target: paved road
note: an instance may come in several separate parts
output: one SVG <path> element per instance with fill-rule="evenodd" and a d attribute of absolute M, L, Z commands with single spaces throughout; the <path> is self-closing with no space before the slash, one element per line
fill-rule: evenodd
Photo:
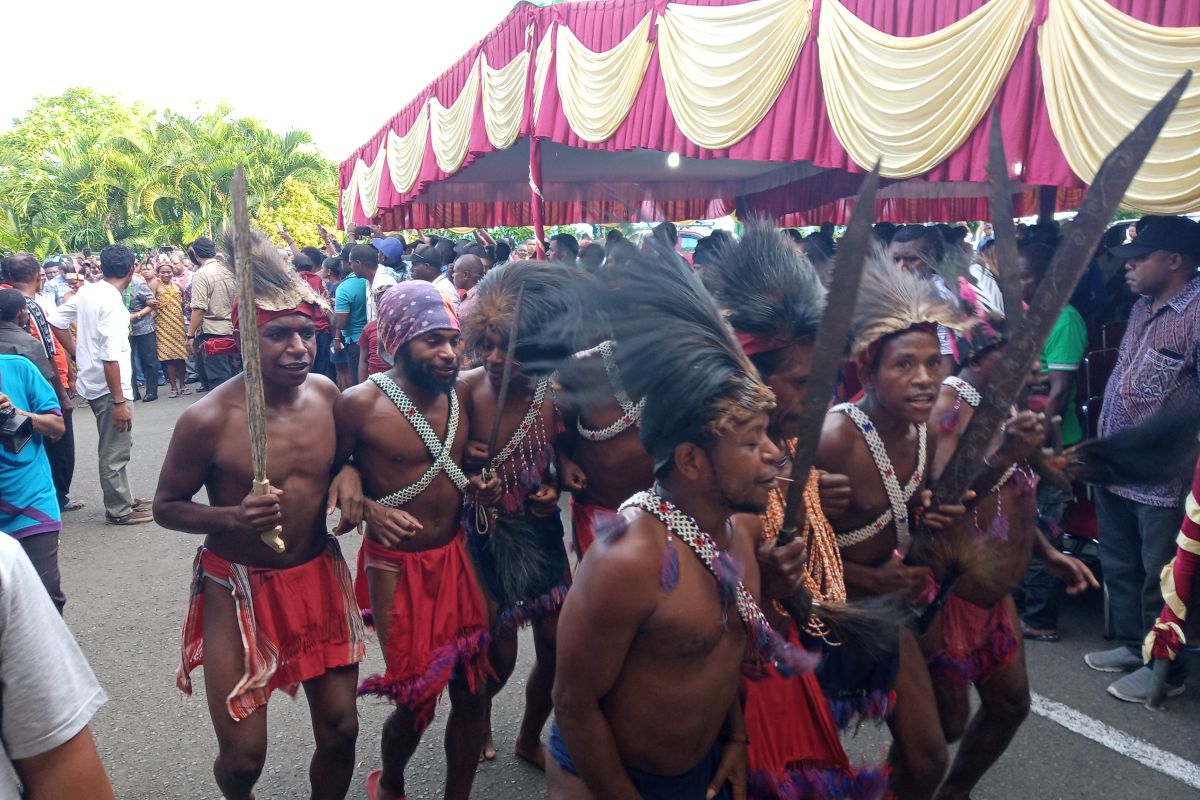
<path fill-rule="evenodd" d="M 61 554 L 67 620 L 111 698 L 94 720 L 94 730 L 118 797 L 127 800 L 218 798 L 210 767 L 215 746 L 199 679 L 195 698 L 181 698 L 174 685 L 191 564 L 198 542 L 187 535 L 165 531 L 152 524 L 124 529 L 104 525 L 96 473 L 94 420 L 86 406 L 75 411 L 79 459 L 73 496 L 88 503 L 86 509 L 66 515 Z M 1099 800 L 1152 797 L 1167 800 L 1200 797 L 1200 679 L 1192 677 L 1187 695 L 1171 701 L 1165 714 L 1111 700 L 1104 692 L 1109 677 L 1085 668 L 1082 653 L 1102 646 L 1098 596 L 1069 602 L 1063 618 L 1064 642 L 1030 645 L 1028 655 L 1033 690 L 1050 702 L 1041 706 L 1070 723 L 1177 776 L 1167 775 L 1034 713 L 1011 746 L 974 794 L 976 800 L 1084 798 Z M 540 773 L 514 759 L 512 746 L 523 703 L 523 681 L 529 670 L 532 642 L 525 635 L 514 679 L 498 699 L 494 713 L 499 760 L 480 769 L 473 796 L 490 800 L 520 800 L 545 797 Z M 270 750 L 258 794 L 259 798 L 306 798 L 310 735 L 305 704 L 277 695 L 270 707 Z M 190 398 L 169 400 L 164 393 L 156 403 L 135 407 L 134 460 L 130 472 L 136 495 L 151 498 L 175 418 Z M 410 797 L 438 798 L 444 765 L 440 742 L 445 711 L 443 707 L 410 766 Z M 366 700 L 360 704 L 361 726 L 356 774 L 350 798 L 363 799 L 365 774 L 378 765 L 379 731 L 388 707 Z M 879 760 L 888 743 L 886 732 L 871 729 L 846 742 L 856 758 Z M 363 674 L 383 668 L 379 649 L 371 644 Z M 349 537 L 342 543 L 348 560 L 354 558 L 358 544 Z M 1079 713 L 1070 714 L 1052 703 L 1064 704 Z"/>

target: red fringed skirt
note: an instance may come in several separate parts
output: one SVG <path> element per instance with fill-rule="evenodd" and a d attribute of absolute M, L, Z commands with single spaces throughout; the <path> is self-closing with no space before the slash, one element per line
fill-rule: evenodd
<path fill-rule="evenodd" d="M 604 506 L 579 502 L 572 498 L 570 502 L 572 517 L 572 526 L 577 558 L 582 558 L 594 542 L 596 536 L 595 523 L 598 515 L 614 516 L 615 512 Z"/>
<path fill-rule="evenodd" d="M 941 611 L 942 649 L 928 658 L 927 663 L 932 677 L 936 680 L 940 678 L 960 684 L 973 683 L 984 679 L 1007 666 L 1015 658 L 1017 641 L 1008 605 L 1004 600 L 989 608 L 978 606 L 951 593 Z"/>
<path fill-rule="evenodd" d="M 332 669 L 359 663 L 365 656 L 365 634 L 353 594 L 350 574 L 335 538 L 329 536 L 325 552 L 303 564 L 285 569 L 257 568 L 233 563 L 201 547 L 194 562 L 190 604 L 181 639 L 181 663 L 177 675 L 177 686 L 186 696 L 192 693 L 190 673 L 204 662 L 203 624 L 205 579 L 210 580 L 229 591 L 234 599 L 238 625 L 244 647 L 245 672 L 226 699 L 231 718 L 240 721 L 267 704 L 272 691 L 279 688 L 294 697 L 299 685 Z"/>
<path fill-rule="evenodd" d="M 363 543 L 366 570 L 383 570 L 397 574 L 397 585 L 389 608 L 374 608 L 375 620 L 388 619 L 385 650 L 386 674 L 369 676 L 359 687 L 358 695 L 371 694 L 381 696 L 417 713 L 416 726 L 422 731 L 432 720 L 438 698 L 458 669 L 473 692 L 482 690 L 482 683 L 491 672 L 487 657 L 489 639 L 485 606 L 460 531 L 451 542 L 437 549 L 416 552 L 396 551 L 367 539 Z"/>

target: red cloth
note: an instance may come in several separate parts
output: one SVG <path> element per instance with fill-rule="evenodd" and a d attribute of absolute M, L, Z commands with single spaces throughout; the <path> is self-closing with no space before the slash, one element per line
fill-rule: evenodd
<path fill-rule="evenodd" d="M 256 326 L 260 328 L 271 320 L 297 314 L 309 317 L 315 322 L 322 318 L 326 318 L 324 312 L 314 303 L 304 302 L 293 308 L 282 310 L 268 310 L 256 307 Z M 234 331 L 239 331 L 239 302 L 235 300 L 232 308 L 231 321 Z"/>
<path fill-rule="evenodd" d="M 377 322 L 372 319 L 363 329 L 360 335 L 359 343 L 360 351 L 366 354 L 368 374 L 383 373 L 389 370 L 389 365 L 380 358 L 378 352 L 379 343 Z"/>
<path fill-rule="evenodd" d="M 611 509 L 601 505 L 578 502 L 573 496 L 570 501 L 572 516 L 572 527 L 577 557 L 581 559 L 594 542 L 596 533 L 595 526 L 597 517 L 601 515 L 614 516 L 615 512 Z"/>
<path fill-rule="evenodd" d="M 368 539 L 363 542 L 366 569 L 396 572 L 397 584 L 390 608 L 374 610 L 375 619 L 389 619 L 385 649 L 386 674 L 369 676 L 359 687 L 359 695 L 373 694 L 389 698 L 400 706 L 416 712 L 415 728 L 422 731 L 431 722 L 437 700 L 455 672 L 461 669 L 471 691 L 483 691 L 483 682 L 491 672 L 486 653 L 489 641 L 486 610 L 465 545 L 465 534 L 461 529 L 450 543 L 439 548 L 416 552 L 396 551 Z"/>
<path fill-rule="evenodd" d="M 1017 641 L 1011 615 L 1006 603 L 1002 601 L 990 608 L 978 606 L 951 593 L 947 598 L 941 613 L 943 649 L 926 660 L 935 681 L 941 677 L 956 683 L 974 683 L 987 678 L 1007 666 L 1015 658 Z"/>
<path fill-rule="evenodd" d="M 1166 602 L 1145 643 L 1154 659 L 1174 659 L 1186 642 L 1184 634 L 1185 620 L 1175 613 Z M 1164 571 L 1169 569 L 1174 582 L 1176 594 L 1186 610 L 1194 616 L 1192 597 L 1200 556 L 1179 546 L 1173 560 Z M 1200 544 L 1200 461 L 1198 461 L 1189 497 L 1185 504 L 1185 515 L 1181 525 L 1178 541 L 1193 548 Z"/>
<path fill-rule="evenodd" d="M 222 589 L 228 586 L 236 605 L 238 627 L 245 647 L 245 674 L 227 697 L 227 708 L 233 720 L 240 721 L 267 704 L 272 691 L 279 688 L 294 697 L 299 684 L 335 668 L 356 664 L 365 658 L 365 634 L 353 597 L 350 575 L 336 540 L 329 536 L 327 550 L 306 563 L 286 569 L 259 568 L 235 564 L 201 547 L 194 562 L 190 604 L 181 639 L 181 663 L 177 675 L 177 687 L 188 696 L 192 690 L 190 673 L 204 662 L 203 623 L 205 578 L 215 581 Z"/>
<path fill-rule="evenodd" d="M 735 335 L 739 342 L 745 355 L 750 356 L 761 353 L 782 349 L 792 344 L 795 340 L 782 340 L 758 336 L 753 334 L 735 331 Z"/>
<path fill-rule="evenodd" d="M 223 356 L 237 355 L 240 351 L 237 340 L 232 337 L 219 336 L 205 339 L 202 344 L 202 349 L 204 356 L 209 358 Z"/>

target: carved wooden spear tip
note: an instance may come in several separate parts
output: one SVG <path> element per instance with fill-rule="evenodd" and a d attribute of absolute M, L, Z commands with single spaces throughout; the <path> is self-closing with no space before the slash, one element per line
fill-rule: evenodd
<path fill-rule="evenodd" d="M 933 490 L 937 504 L 956 503 L 982 472 L 983 458 L 994 435 L 1006 418 L 1034 362 L 1039 356 L 1051 329 L 1066 305 L 1121 200 L 1189 83 L 1192 74 L 1189 70 L 1103 161 L 1081 204 L 1078 213 L 1056 251 L 1041 283 L 1035 291 L 1023 323 L 1012 335 L 987 387 L 982 387 L 982 400 Z"/>
<path fill-rule="evenodd" d="M 808 382 L 807 395 L 810 399 L 801 415 L 796 453 L 793 459 L 791 481 L 788 491 L 783 524 L 778 539 L 779 544 L 785 544 L 794 538 L 803 504 L 803 495 L 826 413 L 826 400 L 833 395 L 840 366 L 844 359 L 864 264 L 872 246 L 875 201 L 880 179 L 880 164 L 878 160 L 865 179 L 855 202 L 847 229 L 839 243 L 835 258 L 831 285 L 814 344 L 813 360 Z"/>
<path fill-rule="evenodd" d="M 1017 270 L 1018 252 L 1012 200 L 1013 188 L 1008 172 L 1007 157 L 1004 146 L 999 112 L 993 114 L 990 132 L 988 165 L 990 210 L 995 240 L 996 263 L 998 271 L 997 279 L 1003 298 L 1007 330 L 1012 331 L 1019 328 L 1023 314 L 1021 285 Z"/>

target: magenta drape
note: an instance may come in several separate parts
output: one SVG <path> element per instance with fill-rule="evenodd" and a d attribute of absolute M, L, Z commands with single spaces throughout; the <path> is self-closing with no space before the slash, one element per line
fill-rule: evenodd
<path fill-rule="evenodd" d="M 561 106 L 552 64 L 536 126 L 527 102 L 522 134 L 585 150 L 624 151 L 642 148 L 703 160 L 728 158 L 780 163 L 807 162 L 832 171 L 777 189 L 737 198 L 727 185 L 698 185 L 682 196 L 661 185 L 646 184 L 643 206 L 634 209 L 604 193 L 601 186 L 580 187 L 590 200 L 556 201 L 547 197 L 544 210 L 546 224 L 643 218 L 646 211 L 681 213 L 676 219 L 688 219 L 732 207 L 780 217 L 792 212 L 841 218 L 838 202 L 855 190 L 861 170 L 846 154 L 828 122 L 818 60 L 818 37 L 822 0 L 814 0 L 812 29 L 774 106 L 746 138 L 729 148 L 709 151 L 686 140 L 670 114 L 656 48 L 630 113 L 607 142 L 585 143 L 571 130 Z M 445 106 L 454 101 L 481 51 L 493 67 L 503 66 L 524 49 L 533 49 L 552 23 L 566 25 L 589 49 L 609 49 L 625 37 L 648 12 L 663 13 L 667 0 L 594 0 L 539 7 L 524 2 L 340 165 L 341 187 L 347 186 L 357 158 L 371 163 L 390 130 L 405 134 L 429 97 L 436 96 Z M 1026 184 L 1078 189 L 1083 184 L 1071 171 L 1054 136 L 1045 106 L 1037 47 L 1038 30 L 1052 0 L 1036 0 L 1034 20 L 992 106 L 964 144 L 921 178 L 935 182 L 986 181 L 987 132 L 993 115 L 999 115 L 1010 163 L 1023 165 L 1019 178 Z M 530 224 L 531 204 L 525 200 L 499 199 L 487 183 L 471 184 L 470 165 L 491 151 L 478 101 L 468 155 L 456 176 L 481 202 L 424 202 L 422 196 L 431 184 L 452 178 L 439 170 L 428 143 L 419 178 L 410 193 L 398 194 L 385 173 L 380 187 L 378 220 L 386 227 Z M 917 36 L 943 28 L 982 6 L 987 0 L 841 0 L 849 10 L 876 28 L 898 36 Z M 882 201 L 881 213 L 908 219 L 969 219 L 986 217 L 986 201 L 963 198 Z M 1168 27 L 1200 26 L 1200 2 L 1166 2 L 1162 0 L 1107 0 L 1117 9 L 1150 24 Z M 735 0 L 688 0 L 692 5 L 736 5 Z M 571 176 L 546 173 L 549 183 L 569 181 Z M 367 222 L 360 203 L 354 208 L 354 222 Z M 638 181 L 638 176 L 614 175 L 612 179 Z"/>

